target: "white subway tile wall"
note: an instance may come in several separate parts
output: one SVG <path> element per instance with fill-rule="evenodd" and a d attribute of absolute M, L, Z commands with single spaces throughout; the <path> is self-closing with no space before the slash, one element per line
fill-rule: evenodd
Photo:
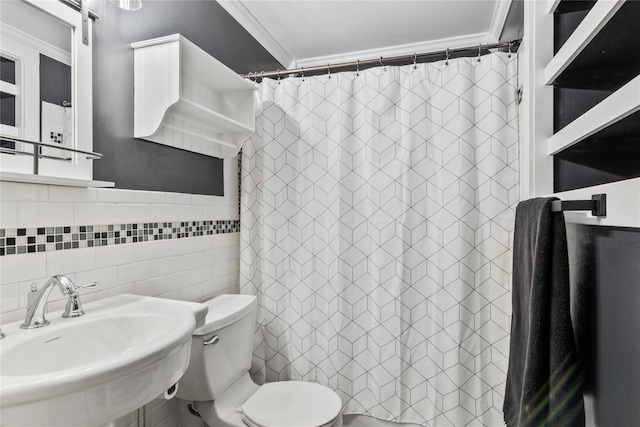
<path fill-rule="evenodd" d="M 42 285 L 52 275 L 65 274 L 78 284 L 100 281 L 99 288 L 82 290 L 82 299 L 84 303 L 124 293 L 129 293 L 193 301 L 205 300 L 221 294 L 238 292 L 239 258 L 239 231 L 237 159 L 225 160 L 225 197 L 175 193 L 112 189 L 93 189 L 7 182 L 0 182 L 0 230 L 3 234 L 15 233 L 15 248 L 32 246 L 33 252 L 3 254 L 0 258 L 0 324 L 22 320 L 26 314 L 27 296 L 32 282 Z M 145 407 L 147 425 L 156 427 L 201 426 L 203 422 L 189 413 L 185 402 L 175 399 L 170 400 L 158 399 Z M 49 312 L 64 309 L 65 297 L 53 291 L 48 308 Z M 117 427 L 127 427 L 138 424 L 135 412 L 116 421 Z M 127 225 L 140 225 L 140 240 L 134 243 L 133 236 L 126 237 Z M 89 226 L 106 228 L 93 230 L 100 233 L 100 239 L 86 231 Z M 126 240 L 116 245 L 115 231 L 121 231 Z M 196 232 L 193 221 L 204 229 L 206 223 L 209 231 Z M 143 238 L 144 224 L 149 226 L 148 241 Z M 80 240 L 81 227 L 85 227 L 87 239 Z M 88 247 L 89 233 L 94 237 L 94 246 Z M 103 245 L 102 233 L 107 233 L 107 244 Z M 7 236 L 0 236 L 6 250 Z M 110 229 L 105 224 L 113 226 L 113 236 L 108 235 Z M 51 243 L 45 239 L 51 235 Z"/>

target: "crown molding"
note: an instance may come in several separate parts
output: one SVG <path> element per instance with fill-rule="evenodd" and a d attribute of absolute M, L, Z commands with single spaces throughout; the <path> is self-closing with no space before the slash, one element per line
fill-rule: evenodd
<path fill-rule="evenodd" d="M 500 37 L 504 27 L 512 1 L 513 0 L 497 0 L 488 34 L 489 38 L 488 42 L 496 42 L 500 40 Z"/>
<path fill-rule="evenodd" d="M 242 2 L 235 0 L 217 0 L 218 3 L 252 36 L 281 64 L 286 68 L 291 68 L 295 67 L 295 60 L 260 23 L 250 11 L 246 8 Z"/>
<path fill-rule="evenodd" d="M 5 23 L 4 22 L 0 28 L 0 32 L 4 37 L 8 37 L 20 43 L 46 55 L 66 65 L 71 66 L 72 62 L 71 53 L 64 50 L 45 41 Z"/>
<path fill-rule="evenodd" d="M 388 57 L 406 55 L 472 46 L 478 44 L 490 43 L 498 41 L 506 20 L 512 0 L 497 0 L 494 10 L 491 24 L 489 31 L 480 33 L 415 43 L 345 53 L 318 57 L 295 59 L 287 51 L 262 25 L 242 2 L 237 0 L 216 0 L 220 5 L 272 55 L 284 68 L 289 69 L 329 64 L 382 57 Z"/>
<path fill-rule="evenodd" d="M 489 42 L 488 37 L 488 33 L 478 33 L 469 35 L 439 39 L 426 42 L 421 42 L 394 46 L 383 48 L 358 51 L 335 55 L 301 59 L 296 61 L 294 68 L 315 66 L 329 64 L 334 64 L 383 57 L 381 58 L 389 57 L 434 52 L 449 49 L 462 48 Z"/>

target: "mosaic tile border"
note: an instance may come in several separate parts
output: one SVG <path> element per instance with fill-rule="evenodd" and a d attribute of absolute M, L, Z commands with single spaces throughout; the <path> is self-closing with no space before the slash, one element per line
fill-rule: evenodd
<path fill-rule="evenodd" d="M 0 256 L 103 246 L 185 238 L 226 233 L 240 232 L 240 220 L 206 220 L 204 221 L 182 221 L 96 225 L 19 228 L 0 229 Z"/>

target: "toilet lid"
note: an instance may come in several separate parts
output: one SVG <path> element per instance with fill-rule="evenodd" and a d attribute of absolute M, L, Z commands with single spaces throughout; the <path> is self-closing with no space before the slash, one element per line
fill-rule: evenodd
<path fill-rule="evenodd" d="M 274 426 L 283 427 L 317 427 L 329 424 L 341 413 L 341 400 L 335 392 L 324 386 L 315 383 L 298 381 L 281 381 L 264 384 L 241 407 L 243 415 L 252 423 L 264 427 Z"/>

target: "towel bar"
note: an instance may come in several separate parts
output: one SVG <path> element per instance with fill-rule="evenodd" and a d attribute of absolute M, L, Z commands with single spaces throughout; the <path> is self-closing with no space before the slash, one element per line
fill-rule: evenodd
<path fill-rule="evenodd" d="M 551 207 L 551 212 L 572 211 L 590 210 L 592 215 L 597 217 L 606 216 L 606 194 L 596 194 L 592 196 L 591 200 L 569 200 L 571 201 L 557 200 L 552 202 Z"/>

